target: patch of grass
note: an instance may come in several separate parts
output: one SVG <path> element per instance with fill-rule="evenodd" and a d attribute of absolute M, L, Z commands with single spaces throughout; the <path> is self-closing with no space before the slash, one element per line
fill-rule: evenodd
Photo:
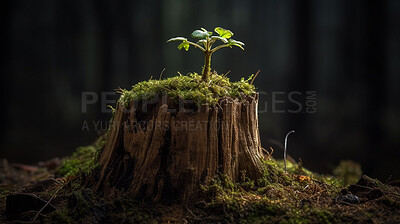
<path fill-rule="evenodd" d="M 256 94 L 254 85 L 250 84 L 253 75 L 246 80 L 243 78 L 237 82 L 231 82 L 227 76 L 217 74 L 215 72 L 210 75 L 210 80 L 206 82 L 202 80 L 202 76 L 196 73 L 191 73 L 187 75 L 182 75 L 160 80 L 151 79 L 147 81 L 140 82 L 134 85 L 131 90 L 122 90 L 122 94 L 119 100 L 127 107 L 132 100 L 138 101 L 143 100 L 150 100 L 158 96 L 166 95 L 173 100 L 178 101 L 179 99 L 186 100 L 190 100 L 199 105 L 206 103 L 210 105 L 216 105 L 219 99 L 223 97 L 227 97 L 240 98 L 244 95 L 252 95 Z"/>

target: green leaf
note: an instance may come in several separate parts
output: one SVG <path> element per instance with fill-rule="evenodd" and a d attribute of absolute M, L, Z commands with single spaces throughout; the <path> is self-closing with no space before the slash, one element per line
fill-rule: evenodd
<path fill-rule="evenodd" d="M 182 42 L 182 43 L 178 45 L 178 48 L 180 51 L 183 47 L 186 51 L 188 51 L 190 44 L 186 41 Z"/>
<path fill-rule="evenodd" d="M 167 41 L 167 42 L 176 41 L 187 41 L 187 39 L 183 37 L 174 37 L 176 38 L 172 38 Z"/>
<path fill-rule="evenodd" d="M 243 46 L 245 45 L 243 42 L 232 39 L 230 39 L 229 42 L 233 44 L 237 44 Z"/>
<path fill-rule="evenodd" d="M 198 45 L 203 44 L 204 46 L 207 42 L 207 40 L 203 39 L 199 40 L 197 43 Z"/>
<path fill-rule="evenodd" d="M 230 31 L 220 27 L 216 27 L 214 30 L 215 32 L 219 34 L 220 37 L 228 39 L 232 37 L 233 36 L 233 32 Z"/>
<path fill-rule="evenodd" d="M 228 43 L 228 39 L 218 36 L 211 36 L 212 41 L 213 39 L 220 40 L 224 43 Z"/>
<path fill-rule="evenodd" d="M 201 28 L 201 30 L 208 33 L 208 36 L 211 36 L 212 34 L 212 32 L 208 31 L 204 28 Z"/>
<path fill-rule="evenodd" d="M 206 39 L 209 35 L 210 34 L 206 31 L 200 30 L 195 30 L 191 35 L 192 37 L 202 39 Z"/>
<path fill-rule="evenodd" d="M 242 42 L 231 39 L 229 39 L 229 43 L 227 43 L 231 46 L 236 46 L 242 49 L 243 50 L 244 50 L 243 46 L 246 45 Z"/>

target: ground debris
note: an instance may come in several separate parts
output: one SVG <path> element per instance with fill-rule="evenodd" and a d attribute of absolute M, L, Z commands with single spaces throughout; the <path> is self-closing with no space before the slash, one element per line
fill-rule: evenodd
<path fill-rule="evenodd" d="M 29 211 L 34 210 L 34 211 L 38 211 L 44 207 L 46 204 L 48 202 L 40 198 L 34 194 L 28 193 L 18 193 L 16 194 L 12 194 L 7 196 L 6 201 L 6 207 L 5 214 L 7 214 L 7 216 L 10 216 Z M 55 207 L 50 204 L 46 206 L 46 208 L 41 212 L 46 213 L 56 210 L 55 209 Z"/>
<path fill-rule="evenodd" d="M 356 183 L 345 187 L 332 178 L 319 176 L 306 170 L 302 170 L 301 176 L 295 166 L 288 170 L 288 174 L 284 172 L 283 165 L 273 159 L 265 160 L 265 172 L 264 177 L 256 181 L 249 178 L 244 173 L 240 182 L 233 182 L 221 173 L 210 185 L 202 186 L 202 192 L 198 198 L 184 204 L 175 201 L 161 202 L 155 202 L 137 199 L 125 192 L 111 189 L 112 194 L 101 196 L 90 186 L 86 186 L 85 175 L 78 175 L 72 178 L 48 179 L 34 181 L 27 177 L 25 183 L 20 181 L 17 185 L 0 185 L 0 189 L 4 199 L 0 207 L 0 223 L 31 222 L 37 217 L 36 222 L 49 223 L 400 223 L 400 188 L 384 184 L 375 179 L 364 176 Z M 25 171 L 20 170 L 16 172 L 25 175 Z"/>

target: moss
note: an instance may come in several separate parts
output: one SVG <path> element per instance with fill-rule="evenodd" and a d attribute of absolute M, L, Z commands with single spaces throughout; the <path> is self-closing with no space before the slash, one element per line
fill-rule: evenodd
<path fill-rule="evenodd" d="M 287 166 L 287 172 L 292 174 L 310 176 L 308 177 L 318 176 L 318 174 L 316 174 L 309 170 L 303 167 L 302 162 L 295 164 L 297 163 L 293 163 L 290 161 L 288 161 L 286 162 Z M 278 166 L 282 169 L 284 169 L 284 161 L 282 160 L 277 160 L 276 162 Z"/>
<path fill-rule="evenodd" d="M 2 201 L 6 196 L 15 192 L 15 188 L 17 188 L 13 185 L 6 185 L 0 184 L 0 200 Z"/>
<path fill-rule="evenodd" d="M 331 202 L 331 194 L 339 192 L 339 188 L 334 185 L 325 181 L 324 177 L 300 167 L 302 164 L 296 164 L 288 163 L 288 173 L 284 171 L 282 162 L 273 159 L 263 160 L 264 168 L 264 173 L 263 177 L 256 181 L 247 178 L 243 172 L 240 182 L 233 182 L 223 174 L 213 180 L 211 184 L 202 188 L 208 199 L 207 208 L 223 214 L 224 218 L 228 223 L 239 219 L 241 223 L 335 223 L 335 216 L 324 203 Z M 312 176 L 313 179 L 303 181 L 297 178 L 302 174 Z"/>
<path fill-rule="evenodd" d="M 55 211 L 50 214 L 44 219 L 44 223 L 154 223 L 154 216 L 153 218 L 149 212 L 148 213 L 142 203 L 133 199 L 122 193 L 114 195 L 112 198 L 102 198 L 97 196 L 91 189 L 85 188 L 71 190 L 65 197 L 64 203 Z"/>
<path fill-rule="evenodd" d="M 200 209 L 210 215 L 210 222 L 232 223 L 239 219 L 241 223 L 335 223 L 337 218 L 324 203 L 331 202 L 332 195 L 337 194 L 339 190 L 332 178 L 322 176 L 303 168 L 301 164 L 295 164 L 288 162 L 288 172 L 284 172 L 283 162 L 273 159 L 263 160 L 264 174 L 259 180 L 253 180 L 247 177 L 244 171 L 239 181 L 234 183 L 227 175 L 221 174 L 210 183 L 202 186 L 202 198 L 205 199 L 204 207 Z M 66 205 L 53 214 L 51 220 L 60 223 L 68 223 L 72 221 L 91 222 L 103 222 L 107 221 L 133 223 L 147 223 L 158 219 L 150 214 L 155 211 L 150 207 L 150 212 L 146 211 L 141 203 L 128 197 L 123 196 L 123 191 L 115 194 L 112 199 L 105 199 L 94 196 L 92 191 L 79 189 L 73 191 L 68 198 Z M 87 170 L 93 167 L 96 150 L 101 150 L 105 141 L 105 137 L 97 141 L 97 146 L 81 147 L 70 157 L 64 161 L 62 169 L 66 175 L 73 175 L 82 170 Z M 305 181 L 297 179 L 301 175 L 306 175 L 313 178 Z M 393 204 L 386 201 L 387 204 Z M 77 207 L 81 208 L 75 211 Z"/>
<path fill-rule="evenodd" d="M 96 153 L 98 150 L 95 146 L 92 145 L 88 146 L 78 147 L 74 153 L 70 156 L 63 159 L 62 164 L 58 170 L 56 174 L 67 177 L 70 176 L 75 176 L 79 174 L 81 172 L 88 172 L 97 166 L 98 164 L 96 161 Z"/>
<path fill-rule="evenodd" d="M 101 151 L 104 147 L 106 143 L 108 135 L 109 135 L 109 131 L 106 132 L 106 133 L 99 138 L 98 139 L 95 144 L 95 146 L 97 150 L 97 151 Z"/>
<path fill-rule="evenodd" d="M 64 209 L 59 209 L 52 213 L 50 215 L 48 219 L 49 223 L 55 223 L 64 224 L 75 223 L 76 221 L 71 217 L 70 217 L 68 213 L 70 211 L 66 208 L 62 208 Z"/>
<path fill-rule="evenodd" d="M 98 192 L 94 192 L 92 188 L 85 188 L 80 185 L 83 179 L 75 178 L 67 184 L 52 202 L 57 206 L 57 210 L 40 218 L 45 223 L 156 223 L 168 220 L 176 220 L 176 223 L 324 223 L 338 223 L 353 222 L 362 223 L 369 221 L 383 210 L 392 210 L 397 212 L 400 206 L 397 200 L 398 194 L 397 188 L 385 185 L 374 179 L 363 177 L 368 184 L 387 193 L 381 197 L 365 203 L 359 206 L 358 213 L 347 213 L 348 207 L 333 202 L 341 190 L 336 184 L 337 180 L 319 175 L 303 168 L 298 164 L 288 163 L 288 172 L 284 171 L 281 161 L 277 161 L 273 159 L 263 160 L 264 174 L 259 180 L 253 180 L 247 177 L 244 171 L 237 182 L 230 180 L 227 175 L 221 174 L 210 183 L 202 186 L 203 194 L 196 203 L 184 205 L 188 206 L 187 211 L 183 209 L 173 214 L 169 211 L 180 207 L 172 205 L 155 204 L 144 201 L 139 201 L 120 191 L 114 191 L 109 195 L 98 196 Z M 77 159 L 85 150 L 91 151 L 92 156 L 79 158 L 92 160 L 95 152 L 100 149 L 103 140 L 98 141 L 97 146 L 83 147 L 71 156 L 69 160 Z M 310 175 L 312 179 L 304 181 L 298 179 L 299 175 Z M 49 199 L 56 189 L 50 188 L 44 198 Z M 0 192 L 8 192 L 8 190 L 1 188 Z"/>
<path fill-rule="evenodd" d="M 190 100 L 199 105 L 206 103 L 211 105 L 215 105 L 221 97 L 242 97 L 242 95 L 252 95 L 256 94 L 254 85 L 250 84 L 251 76 L 246 80 L 243 78 L 237 82 L 231 82 L 228 77 L 214 73 L 212 74 L 209 82 L 205 82 L 202 80 L 202 76 L 196 73 L 191 73 L 187 75 L 182 75 L 160 80 L 151 79 L 147 81 L 140 82 L 134 85 L 131 90 L 122 90 L 120 101 L 127 107 L 132 100 L 138 101 L 143 100 L 149 100 L 161 95 L 165 95 L 176 101 L 180 99 L 186 100 Z"/>
<path fill-rule="evenodd" d="M 327 224 L 336 223 L 338 222 L 335 217 L 333 213 L 325 209 L 318 208 L 314 207 L 306 207 L 302 209 L 294 209 L 290 211 L 286 214 L 286 218 L 280 221 L 279 223 L 296 224 L 319 223 L 323 223 Z"/>
<path fill-rule="evenodd" d="M 359 164 L 349 160 L 345 160 L 340 162 L 339 166 L 334 169 L 333 173 L 337 178 L 341 180 L 343 185 L 345 186 L 347 185 L 356 183 L 361 177 L 362 175 L 362 170 L 360 165 Z"/>
<path fill-rule="evenodd" d="M 326 210 L 322 210 L 316 209 L 314 211 L 319 223 L 336 223 L 335 220 L 334 216 L 331 212 Z M 313 213 L 312 214 L 307 217 L 312 217 Z"/>

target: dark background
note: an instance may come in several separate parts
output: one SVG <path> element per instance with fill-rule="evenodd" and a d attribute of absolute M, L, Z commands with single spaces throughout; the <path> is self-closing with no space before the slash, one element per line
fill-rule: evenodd
<path fill-rule="evenodd" d="M 158 76 L 165 67 L 164 77 L 175 76 L 177 70 L 183 74 L 193 71 L 200 72 L 204 60 L 200 51 L 193 49 L 187 52 L 177 50 L 177 43 L 166 43 L 167 39 L 176 36 L 189 36 L 192 31 L 201 27 L 211 30 L 218 25 L 232 30 L 235 34 L 234 38 L 246 43 L 244 52 L 237 48 L 221 50 L 213 56 L 212 68 L 222 73 L 231 71 L 228 76 L 234 81 L 261 70 L 255 84 L 261 93 L 260 106 L 260 129 L 263 147 L 275 147 L 275 156 L 280 157 L 282 151 L 276 145 L 276 141 L 282 142 L 286 133 L 294 128 L 297 132 L 289 139 L 289 152 L 294 159 L 301 157 L 305 166 L 319 172 L 329 172 L 343 159 L 349 159 L 359 162 L 366 174 L 386 180 L 391 174 L 395 178 L 400 178 L 400 104 L 398 97 L 400 90 L 400 0 L 375 1 L 325 0 L 304 1 L 296 0 L 291 1 L 273 0 L 244 1 L 240 0 L 216 1 L 161 0 L 157 1 L 101 1 L 97 0 L 63 1 L 46 0 L 42 1 L 15 0 L 2 2 L 1 13 L 1 126 L 0 157 L 4 157 L 13 162 L 29 163 L 69 154 L 78 146 L 92 143 L 98 134 L 89 123 L 90 131 L 82 130 L 83 121 L 107 121 L 112 115 L 101 111 L 101 102 L 88 106 L 88 111 L 83 114 L 81 104 L 82 92 L 93 91 L 100 95 L 104 91 L 113 91 L 116 87 L 129 88 L 136 82 Z M 304 113 L 306 101 L 306 91 L 317 91 L 317 113 Z M 289 108 L 296 109 L 297 105 L 288 100 L 288 94 L 292 91 L 298 91 L 303 95 L 295 95 L 295 99 L 303 105 L 303 113 L 288 113 Z M 286 103 L 277 105 L 278 109 L 287 111 L 280 114 L 272 111 L 272 92 L 286 92 L 276 97 Z"/>

